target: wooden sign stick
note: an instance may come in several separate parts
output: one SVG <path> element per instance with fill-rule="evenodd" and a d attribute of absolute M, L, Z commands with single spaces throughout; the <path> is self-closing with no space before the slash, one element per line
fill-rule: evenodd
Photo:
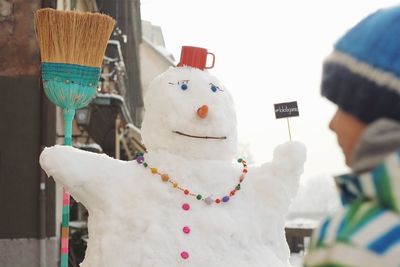
<path fill-rule="evenodd" d="M 290 141 L 292 141 L 291 132 L 289 120 L 288 116 L 287 119 L 287 123 L 288 127 L 289 137 Z"/>

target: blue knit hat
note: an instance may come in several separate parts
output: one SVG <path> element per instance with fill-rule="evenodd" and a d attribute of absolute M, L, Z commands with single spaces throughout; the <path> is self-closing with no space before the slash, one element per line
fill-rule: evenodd
<path fill-rule="evenodd" d="M 400 6 L 380 10 L 368 16 L 351 29 L 335 44 L 334 51 L 324 62 L 321 89 L 323 95 L 336 104 L 344 111 L 354 116 L 363 122 L 368 124 L 379 118 L 385 117 L 400 121 Z"/>

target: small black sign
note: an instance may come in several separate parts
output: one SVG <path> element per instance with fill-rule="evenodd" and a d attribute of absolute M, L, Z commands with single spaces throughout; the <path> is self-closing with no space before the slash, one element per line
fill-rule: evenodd
<path fill-rule="evenodd" d="M 297 101 L 293 101 L 295 102 L 291 102 L 274 104 L 275 113 L 276 119 L 284 118 L 289 117 L 299 116 L 299 112 L 298 108 Z"/>

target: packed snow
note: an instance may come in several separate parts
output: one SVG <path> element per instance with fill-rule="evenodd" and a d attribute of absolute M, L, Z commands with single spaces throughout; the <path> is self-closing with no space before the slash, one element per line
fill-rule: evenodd
<path fill-rule="evenodd" d="M 134 161 L 120 161 L 103 154 L 97 154 L 63 146 L 55 146 L 44 150 L 40 158 L 40 164 L 47 174 L 55 179 L 58 184 L 66 188 L 74 198 L 83 203 L 89 212 L 89 240 L 83 267 L 128 266 L 146 267 L 155 266 L 221 267 L 225 266 L 250 267 L 289 267 L 289 250 L 285 239 L 284 224 L 291 200 L 296 194 L 306 155 L 305 148 L 300 142 L 289 142 L 276 147 L 272 161 L 258 167 L 250 166 L 239 191 L 225 203 L 207 205 L 204 201 L 186 195 L 166 182 L 162 182 L 159 175 L 150 173 L 149 167 L 157 167 L 159 173 L 166 173 L 182 187 L 205 196 L 221 197 L 227 195 L 238 184 L 243 166 L 234 159 L 237 147 L 236 117 L 232 99 L 227 89 L 214 77 L 207 72 L 187 67 L 171 68 L 152 82 L 145 96 L 145 113 L 142 132 L 143 141 L 148 151 L 144 156 L 149 168 Z M 208 115 L 202 118 L 197 115 L 197 110 L 204 105 L 208 106 Z M 189 136 L 227 137 L 226 139 L 194 138 Z M 177 134 L 177 130 L 187 135 Z"/>

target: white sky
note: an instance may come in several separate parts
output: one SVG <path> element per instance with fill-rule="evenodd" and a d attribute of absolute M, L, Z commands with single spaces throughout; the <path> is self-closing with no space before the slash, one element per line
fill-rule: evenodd
<path fill-rule="evenodd" d="M 217 56 L 214 69 L 210 70 L 229 89 L 235 100 L 238 120 L 239 141 L 249 144 L 255 162 L 260 163 L 271 160 L 273 148 L 288 139 L 288 134 L 286 120 L 275 120 L 273 104 L 288 101 L 298 101 L 301 116 L 290 120 L 293 139 L 301 141 L 307 145 L 308 155 L 304 177 L 340 173 L 346 171 L 341 152 L 336 143 L 335 136 L 326 128 L 336 107 L 319 95 L 321 64 L 325 56 L 331 51 L 334 41 L 359 20 L 376 9 L 399 3 L 392 0 L 307 0 L 300 1 L 292 0 L 248 0 L 244 1 L 226 0 L 142 0 L 141 8 L 142 18 L 162 27 L 167 49 L 179 60 L 181 45 L 192 45 L 206 48 Z"/>

